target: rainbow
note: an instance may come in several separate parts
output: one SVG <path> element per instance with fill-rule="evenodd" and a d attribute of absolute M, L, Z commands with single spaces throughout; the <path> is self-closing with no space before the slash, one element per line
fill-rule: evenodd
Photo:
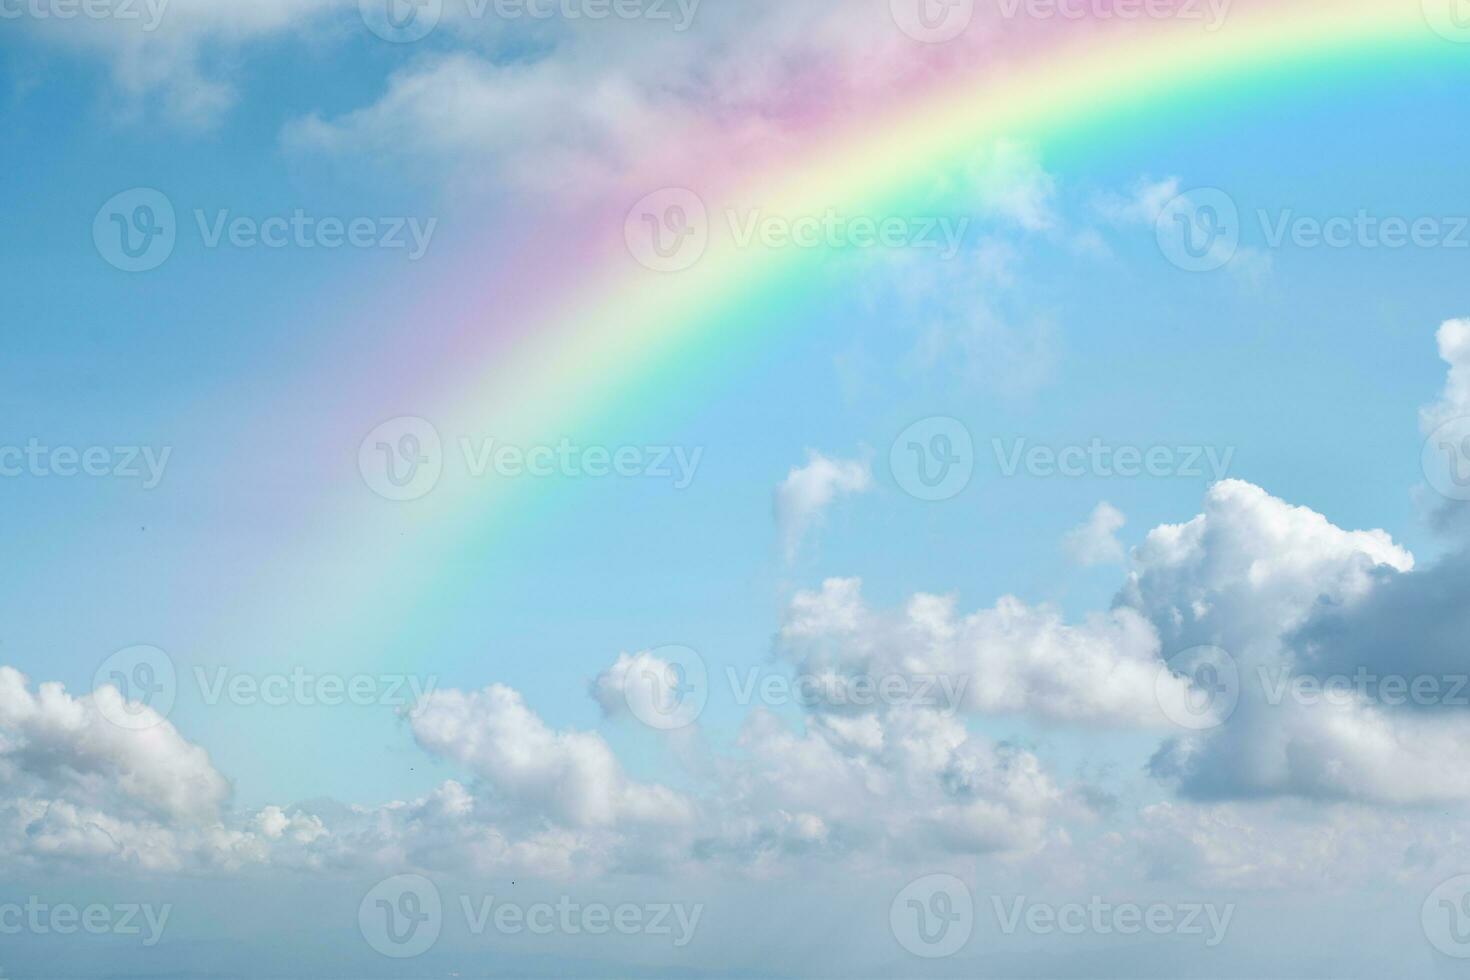
<path fill-rule="evenodd" d="M 741 346 L 763 343 L 757 321 L 772 322 L 807 299 L 819 251 L 738 245 L 714 220 L 708 246 L 695 265 L 677 272 L 656 272 L 635 262 L 623 238 L 628 209 L 642 192 L 681 185 L 696 191 L 713 215 L 727 207 L 757 204 L 769 214 L 802 215 L 837 208 L 848 214 L 917 215 L 933 208 L 935 182 L 962 166 L 978 145 L 1002 136 L 1077 151 L 1118 138 L 1133 116 L 1178 110 L 1200 94 L 1253 100 L 1335 72 L 1364 73 L 1414 58 L 1455 56 L 1466 51 L 1432 31 L 1419 0 L 1238 0 L 1217 32 L 1178 22 L 1058 23 L 1031 30 L 1000 65 L 990 60 L 978 67 L 915 42 L 906 52 L 929 61 L 910 91 L 854 123 L 818 126 L 756 169 L 702 171 L 697 182 L 648 166 L 648 183 L 573 220 L 577 233 L 544 237 L 524 263 L 500 274 L 494 312 L 465 318 L 453 343 L 453 363 L 437 364 L 420 378 L 424 396 L 414 413 L 433 421 L 448 442 L 458 433 L 490 433 L 511 441 L 553 440 L 590 423 L 637 411 L 637 394 L 647 385 L 669 386 L 672 369 L 697 374 Z M 363 635 L 418 603 L 437 578 L 426 570 L 506 518 L 536 492 L 491 479 L 471 487 L 443 484 L 423 499 L 393 506 L 365 491 L 356 473 L 346 469 L 321 506 L 329 518 L 303 550 L 333 570 L 330 606 L 350 612 Z M 325 610 L 317 627 L 341 633 L 343 621 Z"/>

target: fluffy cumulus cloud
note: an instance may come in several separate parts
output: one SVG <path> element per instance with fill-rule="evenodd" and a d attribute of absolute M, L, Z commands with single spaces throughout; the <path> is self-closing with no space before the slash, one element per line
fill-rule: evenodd
<path fill-rule="evenodd" d="M 415 739 L 425 750 L 465 765 L 511 807 L 529 810 L 566 826 L 580 828 L 612 827 L 621 823 L 674 824 L 689 821 L 692 810 L 682 796 L 661 786 L 640 784 L 629 779 L 604 739 L 595 733 L 553 730 L 527 706 L 519 693 L 501 684 L 477 692 L 437 691 L 423 698 L 408 716 Z"/>
<path fill-rule="evenodd" d="M 1117 539 L 1117 532 L 1125 526 L 1126 519 L 1122 512 L 1107 502 L 1101 502 L 1095 509 L 1087 521 L 1067 534 L 1064 540 L 1065 550 L 1073 562 L 1084 567 L 1122 562 L 1126 554 L 1123 544 Z"/>
<path fill-rule="evenodd" d="M 1319 603 L 1348 601 L 1366 596 L 1384 570 L 1406 571 L 1414 566 L 1413 556 L 1381 530 L 1344 531 L 1309 508 L 1290 505 L 1255 485 L 1227 479 L 1208 490 L 1202 513 L 1184 524 L 1160 526 L 1150 531 L 1135 552 L 1135 563 L 1119 602 L 1149 617 L 1165 640 L 1167 654 L 1198 644 L 1216 644 L 1239 658 L 1274 654 L 1284 634 L 1301 625 Z"/>
<path fill-rule="evenodd" d="M 1445 668 L 1467 665 L 1451 648 L 1406 650 L 1416 634 L 1396 632 L 1410 617 L 1432 607 L 1437 615 L 1423 620 L 1421 638 L 1431 638 L 1462 618 L 1457 600 L 1444 601 L 1448 594 L 1463 595 L 1462 561 L 1426 572 L 1414 571 L 1413 558 L 1381 531 L 1345 531 L 1311 510 L 1291 506 L 1250 485 L 1229 481 L 1210 490 L 1204 513 L 1187 524 L 1156 528 L 1136 554 L 1137 565 L 1120 601 L 1148 616 L 1166 639 L 1166 652 L 1209 643 L 1230 652 L 1238 669 L 1238 704 L 1220 728 L 1167 740 L 1150 763 L 1154 774 L 1176 782 L 1186 796 L 1208 799 L 1293 797 L 1400 804 L 1418 804 L 1470 799 L 1470 779 L 1465 778 L 1467 713 L 1422 711 L 1382 682 L 1385 675 L 1401 676 L 1407 686 L 1427 668 L 1441 672 L 1439 691 L 1447 695 L 1453 686 Z"/>
<path fill-rule="evenodd" d="M 1470 415 L 1470 319 L 1454 319 L 1441 324 L 1437 336 L 1439 354 L 1449 367 L 1448 376 L 1442 393 L 1438 400 L 1421 411 L 1421 422 L 1426 433 L 1453 419 Z"/>
<path fill-rule="evenodd" d="M 956 854 L 1028 853 L 1044 845 L 1048 818 L 1063 806 L 1062 792 L 1032 752 L 976 736 L 955 716 L 914 705 L 883 705 L 851 715 L 817 714 L 799 731 L 766 709 L 754 710 L 742 730 L 739 745 L 744 755 L 723 767 L 721 792 L 707 832 L 696 843 L 696 853 L 712 858 L 729 857 L 759 873 L 789 873 L 794 859 L 809 855 L 843 859 L 862 869 Z"/>
<path fill-rule="evenodd" d="M 164 718 L 136 731 L 107 721 L 112 687 L 81 697 L 0 669 L 0 850 L 6 861 L 86 860 L 161 871 L 265 865 L 323 870 L 374 867 L 470 868 L 568 877 L 713 864 L 758 875 L 787 874 L 813 860 L 877 869 L 964 854 L 997 854 L 1030 861 L 1066 848 L 1064 826 L 1095 812 L 1093 786 L 1059 780 L 1032 749 L 980 735 L 971 719 L 1024 717 L 1063 725 L 1162 733 L 1148 769 L 1181 798 L 1145 809 L 1101 842 L 1119 860 L 1139 848 L 1159 873 L 1235 887 L 1309 881 L 1333 861 L 1351 858 L 1394 821 L 1390 808 L 1470 800 L 1470 710 L 1385 704 L 1377 688 L 1304 698 L 1294 684 L 1353 666 L 1448 672 L 1464 665 L 1450 637 L 1462 635 L 1463 558 L 1415 571 L 1412 557 L 1381 531 L 1349 531 L 1248 484 L 1227 481 L 1209 490 L 1199 517 L 1149 532 L 1114 608 L 1070 623 L 1055 610 L 1011 598 L 963 615 L 952 597 L 917 594 L 895 611 L 869 607 L 857 579 L 833 579 L 791 598 L 776 639 L 777 667 L 799 680 L 796 717 L 768 705 L 749 710 L 734 751 L 715 751 L 700 738 L 677 740 L 694 790 L 633 779 L 601 734 L 552 728 L 510 687 L 433 691 L 405 714 L 417 745 L 463 772 L 424 797 L 373 805 L 268 806 L 252 814 L 232 811 L 225 777 Z M 1177 734 L 1168 726 L 1191 705 L 1198 680 L 1162 667 L 1182 645 L 1207 643 L 1235 653 L 1240 703 L 1215 728 Z M 621 655 L 590 689 L 607 714 L 637 717 L 638 677 L 675 682 L 679 673 L 655 651 Z M 1291 806 L 1304 847 L 1269 847 Z M 1411 623 L 1419 632 L 1415 656 L 1397 656 L 1387 643 Z M 1408 843 L 1403 866 L 1437 865 L 1428 843 Z M 655 684 L 645 694 L 662 704 L 671 692 Z"/>
<path fill-rule="evenodd" d="M 203 749 L 187 741 L 170 723 L 142 704 L 124 705 L 121 694 L 109 685 L 83 697 L 73 697 L 58 683 L 43 683 L 33 690 L 27 677 L 8 667 L 0 667 L 0 862 L 62 861 L 151 870 L 176 870 L 201 867 L 234 867 L 264 859 L 265 841 L 228 814 L 230 787 Z M 114 723 L 126 709 L 137 723 L 126 728 Z"/>
<path fill-rule="evenodd" d="M 1425 438 L 1425 470 L 1432 493 L 1427 487 L 1431 520 L 1437 529 L 1454 534 L 1464 540 L 1470 528 L 1470 503 L 1466 499 L 1466 487 L 1470 485 L 1470 318 L 1445 321 L 1438 331 L 1439 353 L 1448 366 L 1448 376 L 1440 397 L 1420 411 L 1420 421 Z"/>
<path fill-rule="evenodd" d="M 834 459 L 812 451 L 805 466 L 793 468 L 775 492 L 775 514 L 783 549 L 788 561 L 795 558 L 806 534 L 823 521 L 827 509 L 838 497 L 864 492 L 872 487 L 871 463 L 867 460 L 846 460 Z"/>
<path fill-rule="evenodd" d="M 1090 725 L 1152 727 L 1167 724 L 1162 706 L 1182 706 L 1188 693 L 1186 682 L 1161 675 L 1160 644 L 1152 625 L 1128 607 L 1092 615 L 1080 624 L 1067 623 L 1055 609 L 1031 606 L 1012 596 L 1001 599 L 994 607 L 960 615 L 953 597 L 916 594 L 899 613 L 872 611 L 862 599 L 859 580 L 833 578 L 818 591 L 800 593 L 792 600 L 780 633 L 781 648 L 804 675 L 833 675 L 843 680 L 898 678 L 914 688 L 925 678 L 934 678 L 938 695 L 954 694 L 957 709 L 986 714 L 1026 714 L 1058 722 Z"/>
<path fill-rule="evenodd" d="M 372 805 L 327 803 L 239 812 L 207 754 L 143 705 L 128 706 L 150 724 L 134 729 L 113 725 L 122 697 L 110 686 L 80 697 L 0 667 L 0 863 L 78 862 L 160 871 L 277 866 L 318 870 L 403 867 L 526 870 L 563 877 L 710 866 L 759 875 L 787 874 L 816 862 L 879 870 L 966 855 L 997 855 L 1020 862 L 1076 857 L 1068 834 L 1108 810 L 1113 825 L 1096 836 L 1097 861 L 1220 887 L 1299 887 L 1332 882 L 1343 864 L 1385 878 L 1444 870 L 1470 857 L 1451 823 L 1470 800 L 1470 724 L 1469 658 L 1462 649 L 1470 558 L 1456 553 L 1423 568 L 1382 529 L 1350 530 L 1240 480 L 1211 486 L 1196 517 L 1147 532 L 1111 609 L 1074 619 L 1013 597 L 964 613 L 953 596 L 915 594 L 893 610 L 870 606 L 856 578 L 834 578 L 788 599 L 769 668 L 792 682 L 793 701 L 750 700 L 735 746 L 714 747 L 695 724 L 678 738 L 650 730 L 686 767 L 675 787 L 633 778 L 600 733 L 552 727 L 510 687 L 433 691 L 404 714 L 417 746 L 460 772 L 424 797 Z M 1125 814 L 1106 788 L 1049 771 L 1043 752 L 980 732 L 1018 720 L 1159 738 L 1145 765 L 1152 791 L 1173 789 L 1174 797 Z M 684 675 L 659 650 L 620 655 L 589 689 L 607 715 L 638 720 L 669 706 Z M 818 511 L 841 487 L 864 483 L 867 473 L 817 458 L 789 482 L 799 506 Z M 1204 646 L 1227 653 L 1234 671 L 1206 678 L 1177 667 L 1176 656 Z M 1459 405 L 1462 329 L 1448 324 L 1439 337 L 1452 373 L 1442 402 Z M 1234 690 L 1228 707 L 1187 731 L 1172 726 L 1215 688 Z M 1101 507 L 1079 534 L 1110 556 L 1120 516 Z M 1429 806 L 1444 814 L 1442 829 L 1412 817 Z"/>

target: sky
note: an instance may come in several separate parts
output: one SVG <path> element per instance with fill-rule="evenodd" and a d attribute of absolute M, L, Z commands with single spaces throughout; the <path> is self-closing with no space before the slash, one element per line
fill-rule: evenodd
<path fill-rule="evenodd" d="M 231 0 L 0 0 L 0 655 L 0 977 L 1284 977 L 1470 976 L 1470 515 L 1469 10 L 1461 0 Z"/>

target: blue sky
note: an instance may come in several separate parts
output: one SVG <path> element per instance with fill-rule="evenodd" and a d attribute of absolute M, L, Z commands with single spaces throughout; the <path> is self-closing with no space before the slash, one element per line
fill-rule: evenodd
<path fill-rule="evenodd" d="M 1465 667 L 1464 515 L 1423 466 L 1424 447 L 1470 415 L 1464 45 L 1355 78 L 1349 65 L 1258 100 L 1223 91 L 1139 116 L 1107 140 L 987 142 L 1011 164 L 961 192 L 965 247 L 949 262 L 924 251 L 833 259 L 814 293 L 721 363 L 567 435 L 588 443 L 701 451 L 693 480 L 553 478 L 509 488 L 509 515 L 403 580 L 435 585 L 391 623 L 342 599 L 330 576 L 370 554 L 315 555 L 320 485 L 341 483 L 372 505 L 355 463 L 359 440 L 380 420 L 413 412 L 386 372 L 380 390 L 352 387 L 382 351 L 448 344 L 452 327 L 422 302 L 451 277 L 515 253 L 527 217 L 572 207 L 601 176 L 565 146 L 634 143 L 649 110 L 777 122 L 790 63 L 817 53 L 837 64 L 895 29 L 881 3 L 835 17 L 808 5 L 709 6 L 672 58 L 657 25 L 468 21 L 413 45 L 381 42 L 349 5 L 175 3 L 157 33 L 23 16 L 0 23 L 1 268 L 0 447 L 106 447 L 109 466 L 169 450 L 155 476 L 3 475 L 0 706 L 0 964 L 5 976 L 891 975 L 1180 976 L 1455 975 L 1468 948 L 1436 917 L 1466 894 L 1464 710 L 1446 692 Z M 194 208 L 244 215 L 416 216 L 435 225 L 421 259 L 396 249 L 206 248 L 192 226 Z M 161 268 L 129 275 L 100 255 L 91 231 L 104 201 L 135 187 L 159 188 L 178 209 L 179 244 Z M 490 896 L 523 912 L 544 903 L 699 914 L 686 945 L 648 926 L 622 936 L 475 926 L 462 912 Z M 729 677 L 962 683 L 955 706 L 743 703 Z M 889 463 L 899 433 L 932 417 L 958 420 L 974 443 L 968 487 L 940 502 L 917 499 Z M 1223 189 L 1241 214 L 1240 247 L 1222 269 L 1192 274 L 1169 263 L 1156 230 L 1205 188 Z M 1272 222 L 1358 216 L 1433 220 L 1440 247 L 1272 245 Z M 1264 675 L 1309 678 L 1359 669 L 1443 683 L 1426 704 L 1390 705 L 1377 688 L 1334 705 L 1268 699 L 1252 683 Z M 1163 448 L 1167 476 L 1007 474 L 998 449 Z M 171 910 L 154 943 L 113 923 L 96 936 L 7 923 L 6 908 L 35 905 Z M 1241 673 L 1240 706 L 1192 733 L 1172 717 L 1200 683 L 1191 650 L 1223 647 Z M 98 664 L 140 644 L 165 651 L 175 679 L 168 710 L 124 705 Z M 411 959 L 376 923 L 372 895 L 420 895 L 426 881 L 442 901 L 440 939 Z M 670 646 L 696 651 L 709 704 L 673 731 L 646 723 L 679 692 Z M 248 691 L 300 673 L 369 683 L 371 703 L 326 705 L 320 687 L 265 705 Z M 962 946 L 943 955 L 906 924 L 908 894 L 934 915 L 966 896 Z M 1110 915 L 1127 903 L 1173 916 L 1173 926 L 1125 934 Z M 862 105 L 877 81 L 837 69 L 833 104 Z M 1073 933 L 1044 924 L 1092 902 L 1110 908 Z M 1229 917 L 1218 937 L 1177 926 L 1188 910 Z M 247 683 L 211 702 L 196 674 Z M 1007 930 L 1003 910 L 1035 906 L 1040 917 Z M 398 525 L 387 509 L 358 545 Z"/>

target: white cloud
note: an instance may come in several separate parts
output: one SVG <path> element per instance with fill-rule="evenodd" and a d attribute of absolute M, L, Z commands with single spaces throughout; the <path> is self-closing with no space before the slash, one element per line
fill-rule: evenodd
<path fill-rule="evenodd" d="M 1396 710 L 1376 700 L 1374 692 L 1351 690 L 1333 698 L 1295 696 L 1287 684 L 1303 672 L 1338 670 L 1350 678 L 1356 667 L 1331 647 L 1344 632 L 1319 625 L 1323 615 L 1335 622 L 1362 609 L 1402 618 L 1403 600 L 1375 604 L 1375 595 L 1386 588 L 1442 590 L 1441 577 L 1413 571 L 1413 557 L 1381 531 L 1345 531 L 1309 509 L 1291 506 L 1248 484 L 1227 480 L 1208 491 L 1204 513 L 1187 524 L 1157 527 L 1135 553 L 1135 568 L 1121 601 L 1147 614 L 1167 641 L 1165 655 L 1195 644 L 1221 645 L 1236 658 L 1241 673 L 1240 704 L 1221 729 L 1169 740 L 1154 757 L 1150 768 L 1191 797 L 1206 799 L 1284 796 L 1406 805 L 1470 799 L 1469 712 Z M 1396 669 L 1389 650 L 1362 666 L 1380 675 Z M 1381 635 L 1372 623 L 1357 626 L 1364 635 Z M 1411 662 L 1399 660 L 1398 670 L 1412 670 Z M 1305 646 L 1312 659 L 1304 663 L 1300 646 Z"/>
<path fill-rule="evenodd" d="M 460 51 L 394 72 L 378 102 L 329 120 L 315 114 L 293 122 L 285 128 L 283 139 L 290 149 L 396 161 L 451 181 L 484 180 L 488 173 L 519 185 L 554 190 L 565 199 L 582 199 L 631 166 L 635 157 L 673 123 L 672 108 L 650 100 L 651 96 L 615 72 L 590 80 L 579 78 L 561 60 L 503 64 Z"/>
<path fill-rule="evenodd" d="M 864 492 L 872 487 L 871 464 L 869 460 L 843 460 L 830 458 L 812 450 L 805 466 L 793 468 L 775 492 L 775 516 L 785 555 L 788 561 L 794 560 L 806 535 L 823 521 L 827 509 L 837 497 Z"/>
<path fill-rule="evenodd" d="M 216 818 L 229 794 L 229 784 L 213 767 L 205 750 L 186 742 L 172 725 L 142 704 L 135 708 L 154 723 L 133 732 L 107 720 L 121 712 L 122 697 L 114 687 L 104 685 L 91 695 L 73 699 L 58 683 L 44 683 L 33 693 L 26 678 L 12 668 L 0 667 L 0 778 L 10 787 L 21 786 L 84 806 L 175 822 Z M 115 711 L 103 703 L 116 702 Z"/>
<path fill-rule="evenodd" d="M 237 820 L 227 807 L 231 789 L 203 749 L 185 740 L 173 725 L 141 703 L 127 706 L 143 725 L 126 729 L 111 722 L 123 712 L 122 696 L 111 685 L 74 698 L 58 683 L 43 683 L 33 692 L 26 677 L 10 667 L 0 667 L 0 865 L 18 862 L 78 862 L 88 867 L 108 866 L 151 871 L 231 869 L 268 859 L 271 840 L 294 845 L 312 842 L 322 833 L 308 818 L 271 807 L 255 817 Z"/>
<path fill-rule="evenodd" d="M 1264 802 L 1210 803 L 1168 802 L 1149 805 L 1141 811 L 1137 825 L 1115 839 L 1124 862 L 1135 863 L 1151 878 L 1186 881 L 1197 887 L 1232 889 L 1335 889 L 1367 883 L 1386 885 L 1438 868 L 1441 876 L 1459 872 L 1467 850 L 1458 815 L 1433 815 L 1425 812 L 1399 813 L 1359 805 L 1279 800 Z"/>
<path fill-rule="evenodd" d="M 1299 626 L 1319 602 L 1341 602 L 1367 594 L 1379 569 L 1407 570 L 1413 567 L 1414 557 L 1382 530 L 1344 531 L 1313 510 L 1291 505 L 1244 481 L 1229 480 L 1213 485 L 1206 494 L 1203 513 L 1184 524 L 1159 526 L 1148 533 L 1134 555 L 1134 568 L 1121 598 L 1151 619 L 1166 641 L 1166 652 L 1198 644 L 1217 644 L 1241 659 L 1258 651 L 1274 657 L 1283 635 Z"/>
<path fill-rule="evenodd" d="M 1126 524 L 1126 518 L 1121 511 L 1106 502 L 1100 502 L 1087 521 L 1069 532 L 1064 539 L 1064 547 L 1072 561 L 1084 567 L 1121 562 L 1126 556 L 1126 550 L 1115 534 Z"/>
<path fill-rule="evenodd" d="M 1421 427 L 1428 433 L 1454 418 L 1470 415 L 1470 318 L 1444 321 L 1437 333 L 1439 355 L 1449 366 L 1448 378 L 1440 398 L 1421 412 Z"/>
<path fill-rule="evenodd" d="M 519 693 L 501 684 L 476 692 L 434 691 L 419 701 L 408 715 L 414 736 L 423 749 L 463 764 L 515 806 L 543 814 L 568 827 L 610 827 L 626 821 L 654 824 L 676 824 L 689 821 L 692 812 L 687 799 L 661 786 L 638 784 L 627 777 L 607 743 L 596 733 L 553 730 L 528 708 Z"/>
<path fill-rule="evenodd" d="M 1056 611 L 1005 596 L 992 608 L 958 616 L 953 598 L 921 594 L 912 597 L 900 614 L 873 612 L 863 603 L 858 579 L 831 579 L 817 592 L 800 592 L 791 602 L 779 636 L 781 650 L 807 675 L 833 671 L 851 677 L 943 677 L 960 696 L 959 709 L 984 714 L 1025 714 L 1058 722 L 1095 725 L 1158 727 L 1166 723 L 1158 698 L 1170 699 L 1171 706 L 1182 705 L 1187 685 L 1166 679 L 1162 693 L 1158 689 L 1161 664 L 1158 638 L 1148 622 L 1129 608 L 1091 615 L 1080 625 L 1066 624 Z"/>

